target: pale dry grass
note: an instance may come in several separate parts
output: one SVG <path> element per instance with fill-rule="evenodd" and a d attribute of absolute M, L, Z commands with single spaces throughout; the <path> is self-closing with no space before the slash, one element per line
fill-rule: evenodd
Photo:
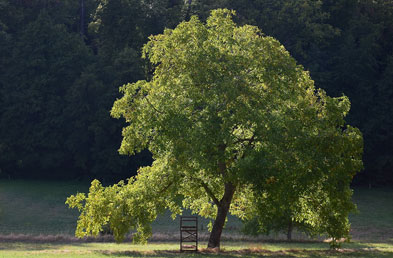
<path fill-rule="evenodd" d="M 67 234 L 47 235 L 42 234 L 38 235 L 24 234 L 11 234 L 1 235 L 0 233 L 0 242 L 6 243 L 7 242 L 11 243 L 15 242 L 26 243 L 91 243 L 95 242 L 102 243 L 114 243 L 116 239 L 111 235 L 102 235 L 95 237 L 78 238 Z M 222 241 L 233 242 L 259 242 L 282 243 L 289 242 L 284 238 L 280 239 L 276 238 L 270 238 L 267 236 L 251 237 L 238 233 L 224 234 L 222 236 Z M 168 233 L 153 233 L 152 237 L 149 240 L 149 242 L 178 242 L 180 238 L 179 233 L 166 232 Z M 209 233 L 202 233 L 198 235 L 198 242 L 207 242 L 209 238 Z M 312 239 L 308 239 L 298 239 L 293 242 L 304 243 L 318 243 L 323 241 Z M 128 243 L 132 242 L 132 234 L 128 234 L 123 242 Z"/>

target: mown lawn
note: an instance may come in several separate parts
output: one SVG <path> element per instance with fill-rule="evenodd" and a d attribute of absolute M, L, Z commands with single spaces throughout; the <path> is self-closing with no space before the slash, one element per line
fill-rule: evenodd
<path fill-rule="evenodd" d="M 354 191 L 353 201 L 357 205 L 358 213 L 350 215 L 350 219 L 353 238 L 357 240 L 374 241 L 393 241 L 393 188 L 356 188 Z"/>
<path fill-rule="evenodd" d="M 90 243 L 66 244 L 48 244 L 8 243 L 2 244 L 0 252 L 0 257 L 71 257 L 152 257 L 156 258 L 163 257 L 374 257 L 376 258 L 393 257 L 393 244 L 355 243 L 345 244 L 341 250 L 329 250 L 328 245 L 323 243 L 244 243 L 224 242 L 220 253 L 213 252 L 203 249 L 198 253 L 180 253 L 178 243 L 151 243 L 147 245 L 135 245 L 127 243 L 123 244 L 105 243 Z M 207 243 L 202 243 L 203 247 Z"/>
<path fill-rule="evenodd" d="M 72 236 L 74 233 L 78 216 L 77 210 L 67 208 L 65 201 L 67 197 L 78 192 L 87 192 L 89 187 L 89 183 L 85 183 L 73 181 L 66 182 L 54 181 L 37 181 L 15 180 L 0 180 L 0 235 L 4 235 L 11 234 L 16 235 L 20 234 L 37 235 L 65 235 Z M 170 213 L 166 213 L 158 218 L 153 227 L 153 231 L 157 234 L 158 238 L 167 237 L 178 233 L 179 218 L 172 220 Z M 227 229 L 227 233 L 238 232 L 241 226 L 240 221 L 231 216 Z M 207 234 L 207 230 L 208 220 L 200 218 L 199 225 L 200 232 Z M 189 215 L 189 212 L 184 213 Z"/>
<path fill-rule="evenodd" d="M 46 235 L 63 234 L 71 235 L 74 231 L 78 215 L 77 211 L 68 209 L 64 203 L 66 198 L 72 193 L 88 191 L 88 184 L 84 184 L 79 182 L 38 181 L 12 180 L 2 180 L 0 183 L 0 234 L 26 234 L 37 235 L 42 234 Z"/>

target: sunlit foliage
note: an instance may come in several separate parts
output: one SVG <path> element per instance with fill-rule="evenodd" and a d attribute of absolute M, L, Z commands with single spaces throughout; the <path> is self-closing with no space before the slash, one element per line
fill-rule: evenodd
<path fill-rule="evenodd" d="M 151 234 L 150 223 L 163 211 L 170 209 L 174 215 L 180 214 L 185 207 L 200 215 L 214 220 L 208 247 L 219 247 L 221 234 L 228 211 L 244 220 L 259 219 L 262 227 L 268 220 L 260 214 L 272 214 L 276 216 L 289 208 L 292 220 L 310 225 L 317 233 L 326 233 L 335 239 L 348 236 L 348 213 L 355 208 L 350 200 L 352 192 L 349 188 L 353 175 L 361 169 L 362 137 L 359 130 L 346 124 L 344 118 L 350 109 L 350 102 L 345 96 L 334 98 L 328 97 L 323 90 L 317 90 L 308 73 L 295 61 L 278 41 L 265 35 L 256 27 L 247 25 L 238 27 L 231 19 L 234 12 L 224 9 L 214 10 L 205 25 L 195 15 L 187 22 L 182 22 L 174 30 L 166 29 L 163 34 L 151 36 L 143 51 L 143 57 L 148 59 L 155 68 L 153 78 L 149 81 L 142 80 L 121 87 L 122 97 L 113 104 L 112 115 L 117 118 L 123 117 L 129 125 L 123 129 L 123 138 L 120 153 L 132 155 L 148 148 L 154 159 L 152 166 L 140 168 L 137 177 L 110 187 L 102 187 L 98 181 L 93 181 L 89 194 L 72 196 L 66 201 L 70 206 L 79 208 L 80 214 L 76 236 L 97 235 L 105 224 L 109 224 L 117 240 L 121 240 L 128 231 L 135 228 L 138 232 L 134 240 L 145 241 Z"/>

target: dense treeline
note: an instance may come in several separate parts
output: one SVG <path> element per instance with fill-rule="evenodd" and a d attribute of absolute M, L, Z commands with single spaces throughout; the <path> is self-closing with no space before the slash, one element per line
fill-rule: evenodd
<path fill-rule="evenodd" d="M 211 9 L 223 7 L 236 10 L 238 24 L 251 24 L 259 26 L 265 34 L 276 37 L 305 68 L 309 70 L 318 87 L 325 89 L 330 96 L 348 95 L 352 104 L 348 123 L 361 129 L 364 135 L 365 147 L 364 158 L 365 170 L 356 177 L 355 183 L 380 184 L 393 184 L 393 57 L 393 4 L 391 0 L 222 0 L 216 1 L 199 0 L 0 0 L 0 176 L 11 177 L 105 179 L 110 182 L 133 175 L 139 166 L 151 162 L 150 154 L 145 152 L 133 157 L 118 156 L 117 150 L 120 144 L 122 123 L 109 117 L 109 111 L 115 99 L 119 97 L 118 88 L 122 84 L 139 80 L 150 76 L 150 67 L 140 56 L 141 48 L 151 34 L 161 33 L 165 27 L 172 28 L 192 15 L 197 15 L 203 19 L 207 17 Z"/>

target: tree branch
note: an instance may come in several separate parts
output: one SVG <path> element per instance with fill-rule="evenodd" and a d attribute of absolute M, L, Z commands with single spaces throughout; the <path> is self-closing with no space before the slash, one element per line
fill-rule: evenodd
<path fill-rule="evenodd" d="M 249 147 L 256 141 L 255 138 L 255 134 L 253 134 L 253 136 L 251 138 L 247 139 L 239 139 L 233 143 L 235 144 L 243 142 L 248 142 L 247 148 L 248 147 Z M 236 156 L 233 156 L 229 161 L 227 166 L 236 160 Z M 245 156 L 245 152 L 243 152 L 243 154 L 237 159 L 243 159 Z"/>
<path fill-rule="evenodd" d="M 160 191 L 159 190 L 159 194 L 160 194 L 166 191 L 167 189 L 168 191 L 168 189 L 173 183 L 173 181 L 170 181 L 172 182 L 168 182 L 170 183 Z"/>
<path fill-rule="evenodd" d="M 226 174 L 227 166 L 225 160 L 223 161 L 218 161 L 218 171 L 222 176 L 224 178 Z M 225 157 L 225 152 L 227 145 L 225 144 L 221 144 L 218 146 L 221 156 L 224 157 Z"/>
<path fill-rule="evenodd" d="M 254 141 L 255 143 L 255 134 L 252 134 L 254 135 L 250 138 L 243 139 L 239 139 L 233 143 L 235 144 L 245 142 L 249 142 L 249 146 L 248 144 L 249 147 Z"/>
<path fill-rule="evenodd" d="M 158 113 L 162 114 L 164 113 L 160 111 L 153 106 L 148 99 L 147 96 L 143 99 L 147 99 L 146 100 L 151 107 Z"/>
<path fill-rule="evenodd" d="M 211 190 L 206 183 L 201 180 L 200 181 L 201 185 L 202 185 L 206 192 L 216 205 L 219 206 L 220 204 L 219 200 L 216 198 L 214 194 Z"/>
<path fill-rule="evenodd" d="M 217 199 L 212 191 L 209 187 L 202 179 L 193 177 L 194 176 L 190 176 L 191 179 L 197 181 L 205 190 L 208 195 L 218 207 L 220 204 L 219 200 Z"/>

